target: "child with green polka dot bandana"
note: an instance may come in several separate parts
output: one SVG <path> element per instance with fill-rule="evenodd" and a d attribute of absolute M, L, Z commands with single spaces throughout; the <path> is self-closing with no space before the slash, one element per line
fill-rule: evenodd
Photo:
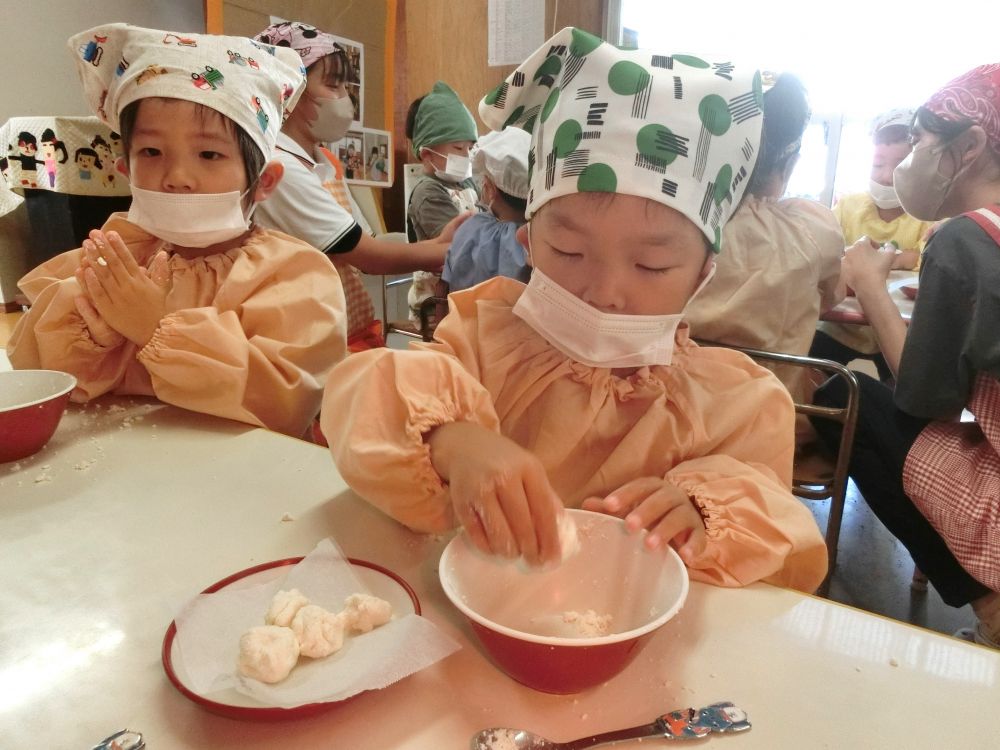
<path fill-rule="evenodd" d="M 450 313 L 436 329 L 436 341 L 406 351 L 367 352 L 337 366 L 324 393 L 324 428 L 341 474 L 359 494 L 411 528 L 434 533 L 462 525 L 471 543 L 485 553 L 541 563 L 556 561 L 568 550 L 565 505 L 619 516 L 630 533 L 641 533 L 651 555 L 673 545 L 695 579 L 732 587 L 762 580 L 806 590 L 815 589 L 826 574 L 826 546 L 811 514 L 790 492 L 795 417 L 790 397 L 776 377 L 736 351 L 699 347 L 689 340 L 682 315 L 689 300 L 710 280 L 723 229 L 749 181 L 760 139 L 762 91 L 759 73 L 726 59 L 616 48 L 583 31 L 565 28 L 546 43 L 480 103 L 480 117 L 493 129 L 519 125 L 532 133 L 527 223 L 518 234 L 534 268 L 528 285 L 501 277 L 450 296 Z"/>

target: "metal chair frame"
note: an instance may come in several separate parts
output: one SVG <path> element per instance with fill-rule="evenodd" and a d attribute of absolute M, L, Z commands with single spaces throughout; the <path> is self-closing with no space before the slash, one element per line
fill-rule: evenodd
<path fill-rule="evenodd" d="M 706 341 L 699 344 L 730 349 L 742 352 L 756 361 L 765 361 L 817 370 L 830 376 L 843 378 L 847 384 L 848 396 L 847 404 L 842 408 L 824 407 L 809 403 L 794 403 L 796 413 L 836 421 L 842 424 L 841 440 L 837 451 L 833 474 L 829 479 L 795 477 L 793 468 L 792 492 L 799 498 L 810 500 L 831 500 L 825 536 L 828 552 L 828 575 L 818 590 L 821 595 L 826 595 L 836 565 L 839 539 L 846 499 L 846 493 L 849 476 L 849 467 L 858 412 L 858 382 L 853 372 L 845 366 L 836 362 L 803 356 L 773 352 Z"/>
<path fill-rule="evenodd" d="M 429 322 L 429 309 L 426 313 L 422 305 L 420 312 L 420 323 L 414 324 L 409 321 L 391 321 L 388 312 L 388 290 L 412 283 L 412 275 L 397 279 L 390 280 L 387 275 L 382 276 L 382 311 L 384 336 L 394 333 L 407 337 L 427 341 L 431 341 L 432 333 Z M 416 181 L 421 175 L 423 167 L 421 163 L 408 163 L 403 165 L 404 201 L 404 227 L 408 226 L 407 221 L 407 214 L 411 192 Z"/>

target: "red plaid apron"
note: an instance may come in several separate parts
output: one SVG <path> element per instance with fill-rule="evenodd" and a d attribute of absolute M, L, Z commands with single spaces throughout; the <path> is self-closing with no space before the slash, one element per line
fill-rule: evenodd
<path fill-rule="evenodd" d="M 990 589 L 1000 592 L 1000 380 L 980 372 L 975 379 L 967 408 L 976 418 L 976 422 L 933 422 L 922 431 L 908 453 L 904 466 L 903 485 L 905 491 L 942 537 L 965 570 Z M 964 214 L 978 223 L 1000 245 L 1000 215 L 988 208 Z"/>
<path fill-rule="evenodd" d="M 360 271 L 346 262 L 336 262 L 346 299 L 348 338 L 349 349 L 353 352 L 384 345 L 380 324 L 374 320 L 374 308 L 373 303 L 360 278 Z M 343 178 L 344 167 L 334 154 L 325 148 L 320 148 L 323 154 L 334 168 L 337 179 L 325 182 L 324 186 L 337 203 L 351 214 L 352 208 Z"/>

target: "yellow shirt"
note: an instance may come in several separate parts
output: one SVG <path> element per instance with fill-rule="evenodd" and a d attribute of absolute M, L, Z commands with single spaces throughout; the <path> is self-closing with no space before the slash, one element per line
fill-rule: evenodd
<path fill-rule="evenodd" d="M 256 229 L 241 246 L 219 254 L 189 260 L 173 253 L 168 260 L 172 282 L 167 299 L 168 311 L 149 342 L 141 349 L 129 341 L 108 349 L 94 342 L 73 301 L 82 292 L 73 274 L 80 264 L 80 249 L 63 253 L 30 272 L 18 284 L 32 303 L 8 343 L 8 355 L 15 369 L 56 369 L 71 373 L 79 380 L 72 399 L 83 402 L 107 393 L 154 396 L 170 404 L 275 430 L 300 437 L 317 414 L 326 377 L 335 363 L 346 356 L 345 299 L 336 270 L 322 253 L 301 241 L 275 231 Z M 164 243 L 116 214 L 102 228 L 119 232 L 140 265 L 146 266 Z"/>
<path fill-rule="evenodd" d="M 922 252 L 934 222 L 921 221 L 905 213 L 890 222 L 885 222 L 879 217 L 877 207 L 868 192 L 843 196 L 832 209 L 842 227 L 846 246 L 850 246 L 861 237 L 866 235 L 880 244 L 895 240 L 900 250 L 915 250 Z M 823 321 L 817 328 L 846 346 L 865 354 L 875 354 L 880 350 L 873 330 L 868 326 L 833 323 Z"/>
<path fill-rule="evenodd" d="M 450 312 L 436 330 L 436 343 L 411 345 L 411 351 L 375 350 L 352 355 L 335 368 L 326 386 L 321 421 L 339 472 L 356 492 L 397 520 L 419 531 L 441 532 L 457 525 L 447 488 L 432 466 L 424 435 L 439 424 L 466 420 L 500 432 L 539 457 L 552 485 L 567 506 L 578 506 L 588 496 L 603 496 L 640 476 L 665 477 L 692 496 L 704 516 L 709 544 L 690 566 L 693 579 L 735 587 L 762 579 L 809 591 L 821 583 L 827 568 L 825 543 L 809 510 L 790 493 L 794 412 L 789 394 L 773 375 L 736 351 L 695 346 L 681 327 L 673 364 L 642 369 L 626 379 L 572 361 L 550 345 L 511 310 L 525 286 L 511 279 L 497 278 L 450 296 Z"/>

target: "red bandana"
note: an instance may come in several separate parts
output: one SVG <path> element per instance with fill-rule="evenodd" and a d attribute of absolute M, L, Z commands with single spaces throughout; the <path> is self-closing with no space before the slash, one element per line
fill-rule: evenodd
<path fill-rule="evenodd" d="M 963 118 L 970 119 L 983 128 L 987 135 L 994 150 L 1000 153 L 1000 63 L 980 66 L 954 79 L 933 95 L 924 106 L 932 112 L 948 120 Z"/>

